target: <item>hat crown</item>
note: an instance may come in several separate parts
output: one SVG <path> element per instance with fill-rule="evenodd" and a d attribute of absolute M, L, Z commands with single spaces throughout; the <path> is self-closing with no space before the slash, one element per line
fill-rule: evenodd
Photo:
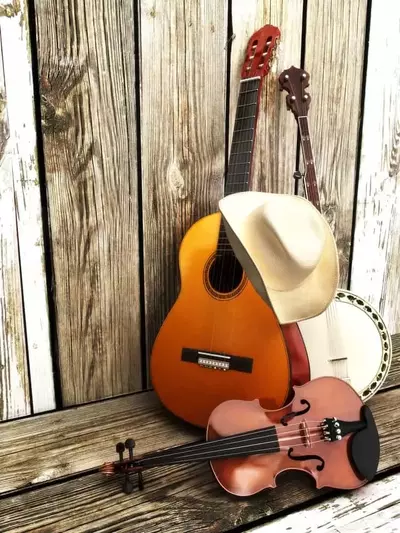
<path fill-rule="evenodd" d="M 272 251 L 286 265 L 286 269 L 290 272 L 292 281 L 287 280 L 284 286 L 289 287 L 297 286 L 312 272 L 319 262 L 324 249 L 326 234 L 323 222 L 318 211 L 314 209 L 310 209 L 310 205 L 303 201 L 297 201 L 298 197 L 277 195 L 272 202 L 266 202 L 259 208 L 260 212 L 255 211 L 255 217 L 260 216 L 262 221 L 260 228 L 260 238 L 267 240 Z"/>

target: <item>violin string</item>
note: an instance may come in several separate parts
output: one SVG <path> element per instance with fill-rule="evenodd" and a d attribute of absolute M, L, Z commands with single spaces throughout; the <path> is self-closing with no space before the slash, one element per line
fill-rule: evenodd
<path fill-rule="evenodd" d="M 274 449 L 265 446 L 265 442 L 260 443 L 257 447 L 248 444 L 241 446 L 236 446 L 214 450 L 208 450 L 201 452 L 191 452 L 189 449 L 187 454 L 171 454 L 166 456 L 144 457 L 136 461 L 136 464 L 140 466 L 144 466 L 148 463 L 155 466 L 159 462 L 164 465 L 166 460 L 174 463 L 185 462 L 189 462 L 195 460 L 209 460 L 229 457 L 233 457 L 237 454 L 238 457 L 243 454 L 243 456 L 273 453 L 277 453 L 280 451 L 285 451 L 286 449 L 300 447 L 309 448 L 318 443 L 327 442 L 325 439 L 312 440 L 310 435 L 310 439 L 307 439 L 310 444 L 309 445 L 302 443 L 295 443 Z M 312 436 L 318 436 L 318 434 L 313 434 Z M 301 438 L 299 435 L 294 438 Z M 279 439 L 274 442 L 278 443 Z"/>
<path fill-rule="evenodd" d="M 266 439 L 266 438 L 275 436 L 275 432 L 278 437 L 283 437 L 292 434 L 297 434 L 300 430 L 299 428 L 293 429 L 298 424 L 290 424 L 286 427 L 280 428 L 276 426 L 271 426 L 267 428 L 259 429 L 219 438 L 213 440 L 203 441 L 182 445 L 159 451 L 153 453 L 163 454 L 183 452 L 189 448 L 192 450 L 200 448 L 204 448 L 214 446 L 221 443 L 225 444 L 241 442 L 241 441 L 252 442 L 259 440 L 261 438 Z M 308 421 L 307 428 L 309 430 L 322 430 L 320 421 Z M 317 424 L 314 426 L 311 424 Z"/>
<path fill-rule="evenodd" d="M 219 438 L 212 440 L 196 442 L 178 446 L 154 453 L 165 454 L 182 452 L 189 448 L 192 450 L 199 448 L 204 448 L 214 446 L 215 448 L 218 443 L 228 444 L 232 442 L 236 443 L 244 441 L 247 442 L 255 442 L 261 438 L 274 437 L 276 432 L 277 436 L 281 437 L 291 434 L 296 434 L 300 431 L 299 428 L 293 429 L 297 424 L 290 424 L 286 427 L 279 428 L 276 426 L 272 426 L 265 428 L 250 431 Z M 321 429 L 321 421 L 310 421 L 307 425 L 308 430 Z M 314 426 L 310 424 L 317 424 Z"/>
<path fill-rule="evenodd" d="M 185 457 L 204 456 L 221 452 L 227 452 L 231 453 L 236 450 L 241 449 L 253 449 L 257 446 L 262 448 L 260 449 L 265 451 L 265 445 L 270 446 L 281 441 L 291 439 L 295 440 L 300 438 L 307 439 L 306 435 L 301 435 L 299 430 L 299 434 L 291 437 L 286 436 L 287 439 L 277 438 L 272 434 L 268 436 L 273 438 L 271 439 L 259 436 L 243 441 L 231 441 L 227 442 L 222 439 L 217 439 L 213 441 L 208 441 L 201 443 L 197 443 L 193 445 L 187 445 L 183 448 L 166 450 L 162 452 L 143 457 L 140 461 L 143 462 L 158 460 L 171 459 L 177 456 Z M 317 427 L 308 432 L 309 437 L 321 435 L 322 428 Z M 298 432 L 291 431 L 283 433 L 285 435 Z M 202 444 L 201 448 L 198 444 Z M 243 445 L 238 446 L 243 443 Z"/>

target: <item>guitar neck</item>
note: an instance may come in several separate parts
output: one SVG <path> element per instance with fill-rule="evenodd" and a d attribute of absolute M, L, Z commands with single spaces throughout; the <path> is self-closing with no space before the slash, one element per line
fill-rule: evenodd
<path fill-rule="evenodd" d="M 225 183 L 224 195 L 248 191 L 251 172 L 251 168 L 256 130 L 256 126 L 261 88 L 261 77 L 256 77 L 247 79 L 241 80 L 237 107 L 228 166 Z M 230 246 L 223 223 L 221 225 L 218 239 L 217 250 L 217 256 L 221 257 L 225 254 L 234 255 L 233 251 Z"/>
<path fill-rule="evenodd" d="M 299 116 L 297 119 L 300 135 L 304 164 L 304 174 L 305 194 L 307 199 L 321 212 L 320 200 L 316 175 L 315 166 L 311 144 L 307 116 Z"/>
<path fill-rule="evenodd" d="M 233 134 L 228 168 L 225 185 L 225 196 L 234 193 L 247 191 L 249 188 L 249 184 L 255 136 L 261 86 L 261 77 L 256 77 L 247 79 L 241 80 Z"/>

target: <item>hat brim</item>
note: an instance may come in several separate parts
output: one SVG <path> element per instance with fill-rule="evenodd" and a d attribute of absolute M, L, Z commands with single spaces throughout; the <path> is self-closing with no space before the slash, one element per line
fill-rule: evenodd
<path fill-rule="evenodd" d="M 299 285 L 289 290 L 273 290 L 268 283 L 268 279 L 261 263 L 256 263 L 251 255 L 245 242 L 241 240 L 233 229 L 223 209 L 221 209 L 225 230 L 231 246 L 245 273 L 257 292 L 274 311 L 280 324 L 293 323 L 311 318 L 324 312 L 333 300 L 336 294 L 339 277 L 339 270 L 337 249 L 334 236 L 329 225 L 321 215 L 326 238 L 324 248 L 318 263 L 309 276 Z M 254 193 L 258 195 L 262 194 L 270 197 L 273 193 Z M 235 218 L 242 215 L 236 211 Z"/>

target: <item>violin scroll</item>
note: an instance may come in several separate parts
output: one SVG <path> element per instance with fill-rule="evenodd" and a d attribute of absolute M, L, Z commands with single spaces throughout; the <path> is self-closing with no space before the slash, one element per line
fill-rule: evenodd
<path fill-rule="evenodd" d="M 138 476 L 138 489 L 142 491 L 144 487 L 142 471 L 143 467 L 138 464 L 138 459 L 134 459 L 133 451 L 135 447 L 135 442 L 132 438 L 128 438 L 125 443 L 119 442 L 116 446 L 116 451 L 119 457 L 119 460 L 114 462 L 105 462 L 100 468 L 101 473 L 107 476 L 111 476 L 117 474 L 124 474 L 123 491 L 127 494 L 133 493 L 134 485 L 132 482 L 131 475 L 136 473 Z M 124 451 L 128 450 L 128 458 L 124 460 Z"/>

